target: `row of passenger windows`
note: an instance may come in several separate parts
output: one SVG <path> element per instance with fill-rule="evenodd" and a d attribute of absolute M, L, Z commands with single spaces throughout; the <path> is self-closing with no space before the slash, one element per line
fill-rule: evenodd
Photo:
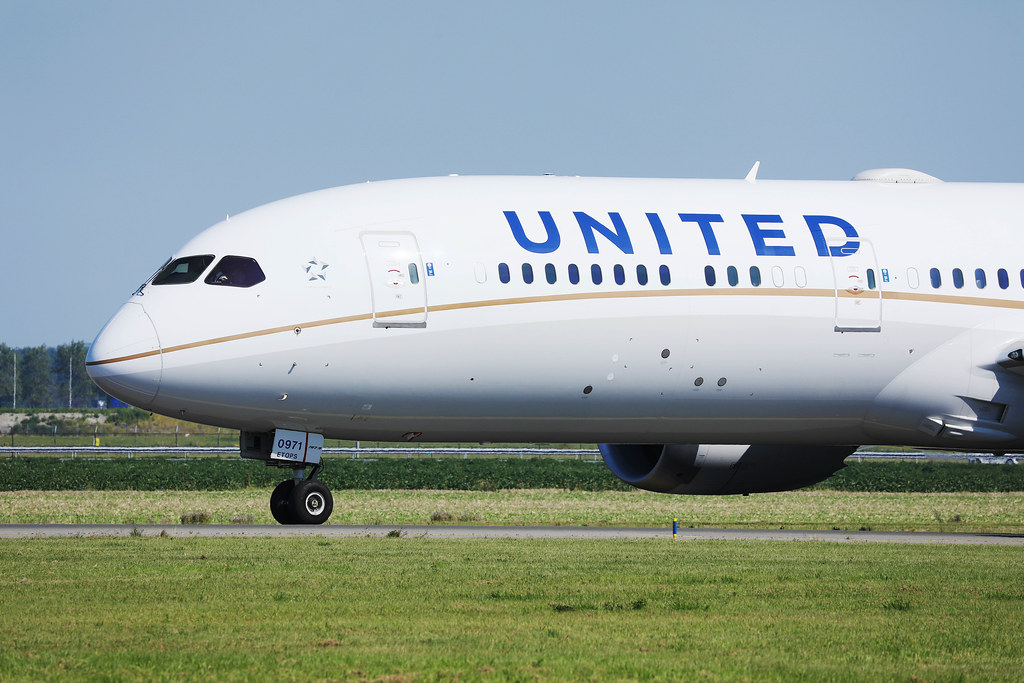
<path fill-rule="evenodd" d="M 620 263 L 612 266 L 611 279 L 618 285 L 625 285 L 627 277 L 626 269 Z M 744 275 L 752 286 L 759 287 L 762 283 L 762 275 L 759 266 L 751 266 Z M 651 277 L 646 266 L 641 264 L 635 267 L 635 282 L 644 287 L 649 283 Z M 601 265 L 591 264 L 589 271 L 590 280 L 596 285 L 602 284 L 606 278 Z M 545 280 L 550 284 L 555 284 L 558 280 L 558 272 L 555 264 L 547 263 L 543 268 Z M 521 266 L 522 281 L 527 284 L 534 283 L 535 277 L 533 265 L 524 262 Z M 671 283 L 671 272 L 668 265 L 660 265 L 657 270 L 657 278 L 664 287 Z M 727 266 L 726 271 L 726 279 L 730 286 L 740 285 L 740 271 L 734 266 Z M 581 280 L 580 268 L 575 264 L 568 264 L 567 269 L 567 277 L 571 284 L 579 284 Z M 498 274 L 500 282 L 507 284 L 511 281 L 511 269 L 507 263 L 498 263 Z M 717 282 L 717 273 L 713 266 L 707 265 L 704 270 L 705 281 L 708 286 L 715 286 Z M 771 277 L 775 286 L 781 287 L 784 283 L 784 274 L 781 267 L 776 266 L 771 269 Z M 806 273 L 803 268 L 798 266 L 794 273 L 796 285 L 803 288 L 807 282 Z M 873 271 L 869 271 L 868 276 L 869 287 L 875 289 L 875 276 Z"/>
<path fill-rule="evenodd" d="M 751 266 L 744 276 L 751 286 L 758 287 L 762 285 L 762 275 L 759 266 Z M 725 281 L 731 286 L 739 286 L 741 277 L 740 270 L 733 266 L 727 266 L 725 270 Z M 717 286 L 719 274 L 714 266 L 708 265 L 703 269 L 706 286 Z M 543 268 L 545 281 L 554 285 L 558 280 L 558 273 L 555 264 L 547 263 Z M 596 285 L 603 284 L 605 277 L 601 266 L 593 263 L 590 267 L 590 280 Z M 624 285 L 626 281 L 626 269 L 621 265 L 617 264 L 612 267 L 612 278 L 617 285 Z M 647 266 L 641 264 L 636 266 L 636 283 L 644 287 L 649 283 L 649 276 Z M 527 284 L 533 283 L 535 279 L 533 264 L 523 263 L 521 267 L 522 281 Z M 953 287 L 961 289 L 966 285 L 963 269 L 955 268 L 951 270 Z M 989 284 L 985 269 L 977 268 L 974 272 L 975 287 L 983 289 Z M 570 284 L 578 284 L 581 280 L 580 269 L 576 264 L 569 264 L 566 269 Z M 775 286 L 780 287 L 784 285 L 785 276 L 782 267 L 774 266 L 771 270 L 771 278 Z M 996 280 L 1000 289 L 1008 289 L 1010 284 L 1008 271 L 1001 268 L 996 271 Z M 499 280 L 506 285 L 511 281 L 511 269 L 507 263 L 498 263 Z M 793 270 L 795 283 L 799 288 L 807 285 L 806 271 L 800 265 Z M 875 290 L 879 284 L 875 270 L 868 268 L 865 273 L 867 290 Z M 658 278 L 662 285 L 667 286 L 671 283 L 671 273 L 667 264 L 658 267 Z M 931 268 L 929 272 L 931 287 L 937 289 L 942 286 L 942 275 L 939 269 Z M 910 288 L 917 289 L 921 284 L 916 268 L 908 268 L 907 279 Z M 1024 268 L 1020 272 L 1020 285 L 1024 288 Z"/>
<path fill-rule="evenodd" d="M 265 275 L 257 262 L 252 257 L 234 256 L 224 256 L 209 273 L 204 281 L 206 284 L 237 287 L 250 287 L 265 280 Z M 209 254 L 184 257 L 169 262 L 150 280 L 153 286 L 184 284 L 192 283 L 204 273 L 215 257 Z"/>

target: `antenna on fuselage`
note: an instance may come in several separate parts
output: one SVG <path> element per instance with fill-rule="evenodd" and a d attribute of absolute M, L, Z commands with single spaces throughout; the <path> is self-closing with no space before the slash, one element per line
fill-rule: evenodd
<path fill-rule="evenodd" d="M 755 162 L 746 176 L 745 180 L 750 183 L 755 183 L 759 168 L 760 161 L 755 161 Z"/>

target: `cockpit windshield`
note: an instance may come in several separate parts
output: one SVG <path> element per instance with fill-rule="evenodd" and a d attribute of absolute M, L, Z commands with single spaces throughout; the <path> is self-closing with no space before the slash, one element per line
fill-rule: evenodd
<path fill-rule="evenodd" d="M 250 257 L 230 255 L 222 258 L 204 280 L 207 284 L 238 287 L 250 287 L 264 281 L 266 277 L 256 260 Z"/>
<path fill-rule="evenodd" d="M 155 286 L 191 283 L 198 279 L 214 259 L 214 255 L 196 255 L 173 260 L 164 267 L 152 280 L 151 284 Z"/>

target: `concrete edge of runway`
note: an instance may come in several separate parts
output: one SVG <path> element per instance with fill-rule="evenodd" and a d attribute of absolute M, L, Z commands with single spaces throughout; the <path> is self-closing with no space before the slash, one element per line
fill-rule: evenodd
<path fill-rule="evenodd" d="M 0 524 L 0 538 L 54 538 L 127 537 L 131 536 L 287 538 L 308 536 L 334 538 L 402 536 L 412 538 L 576 538 L 601 539 L 654 539 L 673 540 L 671 528 L 481 526 L 463 525 L 212 525 L 31 524 Z M 1024 546 L 1024 534 L 991 534 L 822 530 L 685 528 L 679 530 L 676 540 L 806 541 L 927 544 Z"/>

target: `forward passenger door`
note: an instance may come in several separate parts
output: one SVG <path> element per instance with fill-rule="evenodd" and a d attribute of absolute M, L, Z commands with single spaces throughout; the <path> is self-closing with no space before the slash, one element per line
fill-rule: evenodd
<path fill-rule="evenodd" d="M 425 327 L 427 316 L 427 299 L 425 283 L 425 273 L 419 248 L 414 234 L 406 231 L 388 232 L 364 232 L 360 234 L 370 282 L 374 327 Z"/>

